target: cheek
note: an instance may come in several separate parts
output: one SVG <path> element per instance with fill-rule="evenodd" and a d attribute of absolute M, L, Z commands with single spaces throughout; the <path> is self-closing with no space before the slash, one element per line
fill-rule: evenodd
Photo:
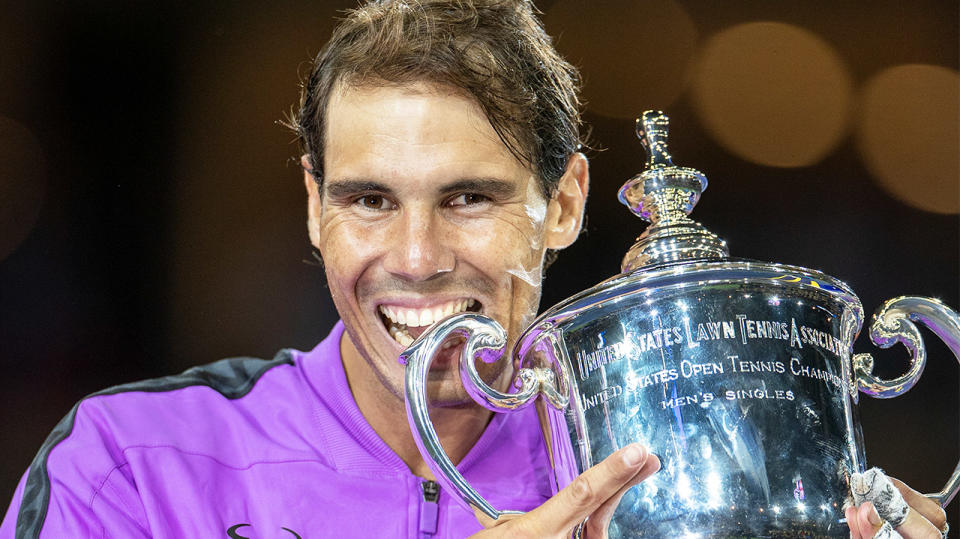
<path fill-rule="evenodd" d="M 519 292 L 514 281 L 519 280 L 524 288 L 530 288 L 534 295 L 539 296 L 542 272 L 544 224 L 542 219 L 532 219 L 528 212 L 529 208 L 520 208 L 509 212 L 503 212 L 480 219 L 475 219 L 457 228 L 459 235 L 455 243 L 459 248 L 462 257 L 502 285 L 505 292 L 512 289 L 513 293 Z"/>
<path fill-rule="evenodd" d="M 480 246 L 508 263 L 527 265 L 538 263 L 539 255 L 543 250 L 544 230 L 543 220 L 533 220 L 526 216 L 525 209 L 511 212 L 505 212 L 483 219 L 479 219 L 464 228 L 474 244 Z"/>
<path fill-rule="evenodd" d="M 382 228 L 367 226 L 339 216 L 334 216 L 319 223 L 318 246 L 322 257 L 331 293 L 336 293 L 334 288 L 346 285 L 356 280 L 371 260 L 376 257 L 377 246 L 382 244 L 381 238 Z"/>

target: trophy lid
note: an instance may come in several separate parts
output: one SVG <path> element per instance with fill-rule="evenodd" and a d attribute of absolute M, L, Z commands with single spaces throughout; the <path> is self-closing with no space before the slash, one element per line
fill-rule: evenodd
<path fill-rule="evenodd" d="M 646 111 L 637 119 L 636 132 L 648 156 L 645 170 L 625 183 L 618 192 L 618 199 L 636 215 L 651 223 L 628 252 L 622 263 L 622 271 L 626 273 L 664 263 L 689 260 L 724 259 L 730 257 L 726 242 L 695 221 L 688 217 L 708 183 L 706 177 L 697 169 L 675 166 L 667 147 L 669 119 L 662 111 Z"/>

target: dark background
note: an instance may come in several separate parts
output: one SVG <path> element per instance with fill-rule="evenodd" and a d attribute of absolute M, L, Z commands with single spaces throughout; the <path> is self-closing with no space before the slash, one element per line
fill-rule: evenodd
<path fill-rule="evenodd" d="M 330 32 L 334 15 L 354 2 L 151 2 L 104 0 L 96 2 L 0 2 L 0 341 L 0 503 L 5 507 L 20 476 L 54 424 L 84 395 L 109 385 L 176 372 L 229 355 L 270 356 L 281 347 L 310 348 L 325 335 L 337 317 L 307 242 L 305 200 L 292 134 L 278 124 L 298 98 L 298 80 Z M 803 265 L 837 276 L 856 289 L 868 313 L 895 294 L 931 295 L 960 308 L 958 139 L 958 7 L 956 1 L 874 2 L 560 1 L 538 3 L 561 51 L 584 70 L 587 121 L 592 127 L 592 188 L 585 235 L 547 272 L 543 308 L 614 274 L 642 224 L 614 200 L 617 187 L 642 168 L 643 155 L 633 133 L 633 116 L 647 108 L 665 108 L 672 118 L 672 148 L 678 164 L 698 167 L 712 182 L 693 216 L 727 240 L 735 256 Z M 893 401 L 860 400 L 868 459 L 923 491 L 939 489 L 960 454 L 957 360 L 927 331 L 929 359 L 926 375 L 911 392 Z M 880 373 L 891 377 L 904 371 L 907 353 L 899 349 L 875 352 Z M 954 529 L 960 529 L 957 501 L 949 508 Z M 855 351 L 876 351 L 862 334 Z"/>

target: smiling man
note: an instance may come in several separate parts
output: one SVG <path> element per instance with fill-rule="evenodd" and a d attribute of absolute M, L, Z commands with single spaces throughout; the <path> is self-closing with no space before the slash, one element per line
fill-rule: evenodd
<path fill-rule="evenodd" d="M 305 89 L 297 126 L 303 144 L 310 240 L 322 255 L 330 291 L 345 328 L 337 337 L 342 367 L 353 399 L 364 420 L 415 477 L 427 478 L 430 489 L 436 486 L 411 436 L 403 404 L 403 368 L 396 360 L 404 348 L 438 319 L 469 309 L 495 318 L 514 339 L 533 320 L 539 305 L 543 267 L 549 252 L 570 245 L 579 233 L 589 180 L 586 158 L 579 152 L 579 118 L 575 69 L 557 55 L 526 2 L 383 2 L 352 13 L 320 54 Z M 473 403 L 461 385 L 457 368 L 460 344 L 452 343 L 434 360 L 428 386 L 433 420 L 445 449 L 471 480 L 499 505 L 528 510 L 544 503 L 550 495 L 545 455 L 535 413 L 498 417 Z M 565 533 L 593 512 L 592 533 L 602 533 L 622 489 L 657 470 L 658 461 L 634 445 L 597 468 L 592 481 L 564 493 L 525 518 L 495 528 L 491 533 L 513 534 L 525 529 L 538 536 Z M 419 533 L 459 536 L 479 528 L 474 518 L 443 492 L 438 507 L 446 526 L 434 526 L 435 516 L 420 513 Z M 488 383 L 505 391 L 514 374 L 508 361 L 478 366 Z M 504 463 L 496 454 L 516 454 L 516 462 Z"/>
<path fill-rule="evenodd" d="M 523 516 L 491 522 L 456 504 L 451 493 L 440 492 L 418 451 L 408 427 L 403 398 L 402 350 L 436 321 L 454 312 L 477 311 L 496 319 L 514 340 L 537 314 L 544 265 L 553 252 L 571 244 L 579 234 L 589 181 L 587 161 L 580 152 L 576 71 L 556 53 L 526 0 L 377 1 L 349 13 L 315 61 L 294 123 L 302 143 L 310 242 L 320 251 L 330 292 L 342 320 L 312 352 L 284 350 L 272 361 L 237 358 L 195 368 L 180 375 L 107 389 L 82 400 L 55 428 L 24 475 L 0 529 L 0 537 L 464 537 L 567 537 L 581 522 L 587 537 L 601 537 L 623 492 L 659 469 L 659 460 L 639 445 L 625 446 L 554 495 L 550 486 L 547 458 L 535 409 L 496 415 L 474 404 L 461 386 L 456 367 L 461 344 L 452 342 L 432 364 L 428 387 L 432 418 L 444 447 L 466 478 L 496 507 L 529 511 Z M 481 366 L 486 383 L 506 391 L 514 373 L 508 361 Z M 868 503 L 847 514 L 858 537 L 870 537 L 877 528 Z M 908 494 L 916 530 L 930 532 L 939 514 Z"/>

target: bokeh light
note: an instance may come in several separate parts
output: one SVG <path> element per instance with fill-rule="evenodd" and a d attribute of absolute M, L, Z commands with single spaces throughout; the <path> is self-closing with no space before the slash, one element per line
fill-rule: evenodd
<path fill-rule="evenodd" d="M 16 249 L 29 234 L 37 220 L 46 190 L 46 164 L 43 150 L 38 140 L 27 127 L 9 118 L 0 116 L 0 260 L 5 258 Z"/>
<path fill-rule="evenodd" d="M 960 75 L 957 71 L 940 66 L 911 64 L 888 68 L 872 78 L 863 88 L 857 128 L 857 143 L 865 164 L 882 188 L 896 198 L 914 207 L 927 211 L 946 214 L 960 212 L 960 85 Z"/>
<path fill-rule="evenodd" d="M 589 110 L 609 117 L 633 119 L 646 109 L 665 109 L 677 99 L 686 83 L 696 48 L 697 32 L 693 22 L 682 6 L 671 0 L 644 1 L 612 0 L 601 5 L 583 0 L 561 0 L 546 12 L 545 23 L 548 33 L 556 37 L 557 49 L 581 70 L 584 81 L 582 96 Z"/>
<path fill-rule="evenodd" d="M 706 129 L 718 143 L 739 157 L 758 164 L 780 167 L 804 166 L 818 162 L 836 146 L 845 133 L 849 121 L 852 92 L 851 77 L 839 56 L 826 42 L 813 33 L 795 26 L 776 22 L 757 22 L 739 25 L 723 31 L 711 38 L 704 47 L 697 62 L 693 84 L 694 104 Z"/>

